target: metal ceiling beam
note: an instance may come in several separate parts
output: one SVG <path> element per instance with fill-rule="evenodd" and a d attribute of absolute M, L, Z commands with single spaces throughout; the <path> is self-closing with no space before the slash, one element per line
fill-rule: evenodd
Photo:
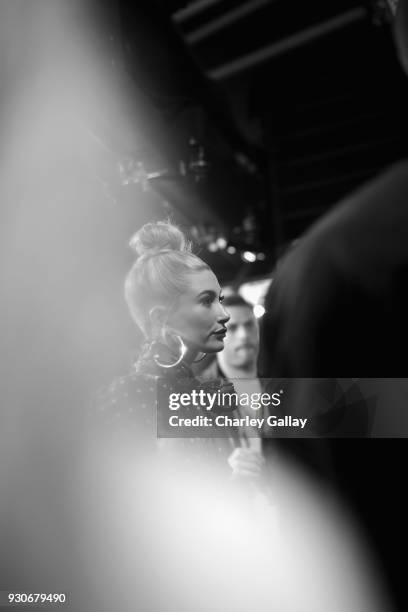
<path fill-rule="evenodd" d="M 363 19 L 367 16 L 367 12 L 365 8 L 361 7 L 357 7 L 324 22 L 301 31 L 275 43 L 268 45 L 257 50 L 209 71 L 208 76 L 215 80 L 221 80 L 232 76 L 247 69 L 262 63 L 270 59 L 306 44 L 333 31 L 341 28 Z"/>
<path fill-rule="evenodd" d="M 310 190 L 318 189 L 321 187 L 326 187 L 356 180 L 361 182 L 361 181 L 366 179 L 378 172 L 384 168 L 384 164 L 379 165 L 377 162 L 377 164 L 367 169 L 350 172 L 330 178 L 310 181 L 288 187 L 281 188 L 281 193 L 285 195 L 303 192 Z"/>
<path fill-rule="evenodd" d="M 333 159 L 354 153 L 366 150 L 373 149 L 377 150 L 383 146 L 397 143 L 400 141 L 394 136 L 389 136 L 391 137 L 380 139 L 374 139 L 366 142 L 324 151 L 319 154 L 315 154 L 297 157 L 291 157 L 291 159 L 287 161 L 279 161 L 279 167 L 284 168 L 288 168 L 316 163 L 318 163 L 323 160 Z"/>
<path fill-rule="evenodd" d="M 263 7 L 270 4 L 270 0 L 251 0 L 217 18 L 188 34 L 183 38 L 190 44 L 194 44 L 210 36 L 237 21 Z"/>
<path fill-rule="evenodd" d="M 217 4 L 222 0 L 197 0 L 196 2 L 192 2 L 186 7 L 178 11 L 172 15 L 172 19 L 177 22 L 180 23 L 216 4 Z"/>

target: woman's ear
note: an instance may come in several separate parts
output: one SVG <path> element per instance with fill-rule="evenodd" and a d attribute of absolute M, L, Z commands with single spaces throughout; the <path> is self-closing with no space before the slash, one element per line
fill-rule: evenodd
<path fill-rule="evenodd" d="M 166 314 L 166 310 L 164 306 L 155 306 L 150 309 L 149 313 L 149 317 L 151 333 L 152 338 L 156 339 L 160 337 L 165 324 Z"/>

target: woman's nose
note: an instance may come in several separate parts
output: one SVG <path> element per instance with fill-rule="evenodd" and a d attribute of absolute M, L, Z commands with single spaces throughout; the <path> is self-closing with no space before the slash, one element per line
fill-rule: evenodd
<path fill-rule="evenodd" d="M 220 303 L 220 313 L 217 319 L 218 322 L 224 324 L 225 324 L 229 321 L 230 317 L 230 316 L 226 309 Z"/>

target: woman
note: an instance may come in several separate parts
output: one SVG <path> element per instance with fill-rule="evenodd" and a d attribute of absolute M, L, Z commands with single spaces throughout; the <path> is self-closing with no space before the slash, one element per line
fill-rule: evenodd
<path fill-rule="evenodd" d="M 140 432 L 148 427 L 151 434 L 144 439 L 166 438 L 159 445 L 177 455 L 182 454 L 190 464 L 196 458 L 201 465 L 203 457 L 216 457 L 228 474 L 241 475 L 253 476 L 260 472 L 262 458 L 248 450 L 239 448 L 238 429 L 231 427 L 216 431 L 212 426 L 183 429 L 169 425 L 169 416 L 193 417 L 200 414 L 209 417 L 215 412 L 224 412 L 223 407 L 216 404 L 209 412 L 201 406 L 180 406 L 176 413 L 169 411 L 169 395 L 204 391 L 212 393 L 234 391 L 232 384 L 220 379 L 203 383 L 194 377 L 190 366 L 210 353 L 218 352 L 223 349 L 229 315 L 222 305 L 223 297 L 217 278 L 206 263 L 191 252 L 191 247 L 180 229 L 168 222 L 145 224 L 130 241 L 138 256 L 126 278 L 125 296 L 132 318 L 144 335 L 145 343 L 131 375 L 117 381 L 110 390 L 108 403 L 111 422 L 127 416 Z M 225 409 L 231 417 L 231 408 Z"/>
<path fill-rule="evenodd" d="M 128 274 L 125 285 L 125 296 L 131 315 L 145 336 L 147 352 L 139 359 L 139 367 L 145 368 L 147 361 L 152 360 L 161 372 L 168 367 L 173 368 L 180 364 L 188 367 L 201 355 L 222 351 L 226 329 L 225 325 L 230 317 L 222 305 L 221 289 L 216 277 L 207 264 L 191 252 L 191 248 L 181 231 L 175 226 L 165 222 L 145 224 L 133 237 L 131 245 L 139 256 Z"/>
<path fill-rule="evenodd" d="M 205 263 L 191 253 L 181 232 L 167 223 L 144 225 L 132 241 L 139 256 L 128 275 L 125 287 L 126 299 L 133 317 L 145 334 L 145 346 L 131 375 L 116 383 L 114 401 L 109 410 L 119 427 L 108 427 L 108 436 L 97 437 L 90 450 L 90 467 L 84 477 L 87 504 L 84 522 L 84 549 L 89 556 L 87 581 L 100 594 L 100 584 L 107 582 L 113 586 L 103 597 L 102 605 L 124 609 L 225 611 L 286 609 L 290 612 L 305 608 L 313 610 L 343 610 L 345 595 L 348 610 L 382 610 L 370 592 L 368 607 L 362 604 L 361 584 L 371 584 L 363 580 L 358 584 L 359 571 L 345 572 L 344 567 L 360 570 L 355 545 L 347 544 L 349 536 L 324 496 L 319 497 L 305 479 L 277 460 L 273 491 L 275 507 L 252 486 L 225 486 L 231 473 L 228 462 L 232 449 L 228 438 L 165 438 L 163 452 L 158 452 L 155 425 L 157 388 L 179 389 L 185 384 L 199 385 L 191 372 L 191 364 L 205 352 L 222 350 L 228 315 L 222 305 L 222 296 L 217 279 Z M 112 429 L 119 432 L 119 437 L 112 436 Z"/>

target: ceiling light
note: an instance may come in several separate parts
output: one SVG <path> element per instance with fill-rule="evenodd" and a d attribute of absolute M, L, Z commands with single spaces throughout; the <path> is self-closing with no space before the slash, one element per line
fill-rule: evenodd
<path fill-rule="evenodd" d="M 243 260 L 249 263 L 252 263 L 256 261 L 256 254 L 250 251 L 244 251 L 241 256 Z"/>

